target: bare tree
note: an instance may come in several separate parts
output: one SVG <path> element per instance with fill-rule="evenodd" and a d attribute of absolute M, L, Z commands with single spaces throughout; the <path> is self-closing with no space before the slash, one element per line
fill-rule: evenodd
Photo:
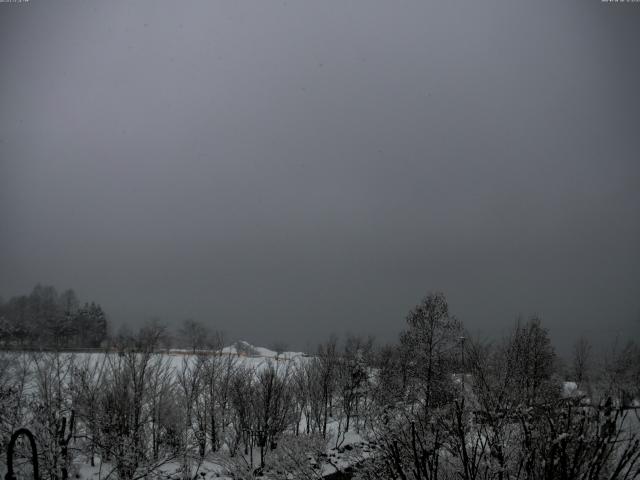
<path fill-rule="evenodd" d="M 584 382 L 588 381 L 589 374 L 591 367 L 591 354 L 592 348 L 590 342 L 585 337 L 581 337 L 574 343 L 573 352 L 572 372 L 576 382 L 581 386 Z"/>
<path fill-rule="evenodd" d="M 237 357 L 228 353 L 222 353 L 222 337 L 218 334 L 216 344 L 212 345 L 213 353 L 205 357 L 205 364 L 203 374 L 205 404 L 203 413 L 206 418 L 204 422 L 208 425 L 208 435 L 212 451 L 216 451 L 220 448 L 230 422 L 231 394 L 232 383 L 238 361 Z"/>
<path fill-rule="evenodd" d="M 401 348 L 408 352 L 406 379 L 407 394 L 393 404 L 379 405 L 378 419 L 372 425 L 383 456 L 388 474 L 403 479 L 411 478 L 421 480 L 442 478 L 442 456 L 448 441 L 446 424 L 444 420 L 446 413 L 445 407 L 460 393 L 455 389 L 452 379 L 454 367 L 459 366 L 456 356 L 461 331 L 461 323 L 451 315 L 444 294 L 428 294 L 407 316 L 408 330 L 401 335 Z M 394 398 L 388 395 L 388 401 Z M 388 373 L 384 378 L 389 379 Z"/>
<path fill-rule="evenodd" d="M 203 381 L 202 376 L 205 364 L 202 357 L 188 357 L 184 356 L 181 367 L 177 374 L 177 380 L 182 416 L 181 426 L 182 462 L 183 479 L 187 480 L 193 477 L 193 464 L 196 465 L 196 475 L 204 455 L 206 436 L 206 425 L 197 425 L 194 421 L 195 412 L 203 390 Z M 194 451 L 197 447 L 200 455 L 194 455 Z"/>
<path fill-rule="evenodd" d="M 134 343 L 136 350 L 149 353 L 157 351 L 162 345 L 166 346 L 168 339 L 168 328 L 163 322 L 156 318 L 151 318 L 140 328 Z"/>
<path fill-rule="evenodd" d="M 289 364 L 284 364 L 267 360 L 265 366 L 256 373 L 254 404 L 253 410 L 255 413 L 257 422 L 255 431 L 260 449 L 260 465 L 263 469 L 265 465 L 265 455 L 268 450 L 275 450 L 280 436 L 291 422 L 293 413 L 293 393 L 290 383 L 290 373 Z"/>
<path fill-rule="evenodd" d="M 95 459 L 98 447 L 101 443 L 100 438 L 99 411 L 101 394 L 104 378 L 107 372 L 107 354 L 94 358 L 88 356 L 76 363 L 74 370 L 71 384 L 73 408 L 78 419 L 77 426 L 77 437 L 82 439 L 86 444 L 86 449 L 91 466 L 95 466 Z"/>
<path fill-rule="evenodd" d="M 179 331 L 179 334 L 184 344 L 194 353 L 198 350 L 207 347 L 209 343 L 210 331 L 204 324 L 196 320 L 190 319 L 185 319 Z"/>
<path fill-rule="evenodd" d="M 33 423 L 36 436 L 39 440 L 42 461 L 41 470 L 45 476 L 51 479 L 66 480 L 70 463 L 68 448 L 68 430 L 73 428 L 72 396 L 69 387 L 71 380 L 75 359 L 73 355 L 54 352 L 50 353 L 32 353 L 32 360 L 35 387 L 34 399 L 37 405 L 33 410 L 34 416 Z"/>
<path fill-rule="evenodd" d="M 322 437 L 326 439 L 328 419 L 332 415 L 333 399 L 336 383 L 336 375 L 338 363 L 337 337 L 333 335 L 326 342 L 318 347 L 319 369 L 319 381 L 321 405 L 322 405 L 321 416 L 318 420 L 322 425 Z"/>
<path fill-rule="evenodd" d="M 640 396 L 640 346 L 632 340 L 625 343 L 623 347 L 619 347 L 616 341 L 611 352 L 605 360 L 605 366 L 604 371 L 606 384 L 604 393 L 605 397 L 612 396 L 618 404 L 631 406 L 636 399 Z"/>
<path fill-rule="evenodd" d="M 4 451 L 13 432 L 23 424 L 30 413 L 30 402 L 28 402 L 27 393 L 32 375 L 31 357 L 20 353 L 10 352 L 0 352 L 0 413 L 0 450 Z"/>
<path fill-rule="evenodd" d="M 167 450 L 172 454 L 177 454 L 177 434 L 179 430 L 179 409 L 176 379 L 176 374 L 169 358 L 158 356 L 151 364 L 148 370 L 147 386 L 149 403 L 149 420 L 147 437 L 150 441 L 151 458 L 154 462 L 158 462 L 162 456 L 167 454 Z"/>
<path fill-rule="evenodd" d="M 447 301 L 442 293 L 434 293 L 426 296 L 408 315 L 406 319 L 409 329 L 401 335 L 401 346 L 408 351 L 412 360 L 409 366 L 413 396 L 417 395 L 423 405 L 425 411 L 429 410 L 432 406 L 446 403 L 450 398 L 451 383 L 449 374 L 456 363 L 456 349 L 458 345 L 461 332 L 460 322 L 454 317 L 450 315 Z"/>
<path fill-rule="evenodd" d="M 345 419 L 344 430 L 345 432 L 349 431 L 352 416 L 358 413 L 358 409 L 360 402 L 365 396 L 367 392 L 368 378 L 368 367 L 366 361 L 366 357 L 370 354 L 373 344 L 373 338 L 365 339 L 355 336 L 349 336 L 346 341 L 343 354 L 338 363 L 337 376 L 338 388 L 341 398 L 342 413 Z"/>
<path fill-rule="evenodd" d="M 102 384 L 99 412 L 99 435 L 101 455 L 104 460 L 111 460 L 120 480 L 134 480 L 150 474 L 171 460 L 181 457 L 183 445 L 176 441 L 172 442 L 175 448 L 166 450 L 156 455 L 153 449 L 152 435 L 153 427 L 163 423 L 163 419 L 157 417 L 157 406 L 150 397 L 158 392 L 157 377 L 164 370 L 166 359 L 154 352 L 161 335 L 165 330 L 158 325 L 152 324 L 142 329 L 136 339 L 136 349 L 122 349 L 117 355 L 107 355 L 107 371 Z M 172 435 L 175 439 L 179 432 Z"/>
<path fill-rule="evenodd" d="M 231 456 L 235 456 L 241 443 L 244 445 L 244 455 L 249 454 L 249 449 L 251 445 L 251 439 L 250 435 L 254 415 L 252 410 L 253 404 L 252 400 L 253 382 L 255 381 L 254 372 L 250 369 L 243 365 L 239 365 L 233 372 L 230 383 L 230 398 L 233 409 L 233 418 L 231 422 L 232 429 L 228 434 L 227 442 Z"/>

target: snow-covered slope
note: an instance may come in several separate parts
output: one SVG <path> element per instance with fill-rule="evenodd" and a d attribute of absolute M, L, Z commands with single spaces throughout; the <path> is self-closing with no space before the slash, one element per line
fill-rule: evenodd
<path fill-rule="evenodd" d="M 297 357 L 301 357 L 305 355 L 303 352 L 283 352 L 279 353 L 273 350 L 267 348 L 255 346 L 244 340 L 240 340 L 229 346 L 223 348 L 221 353 L 243 356 L 268 358 L 291 359 Z"/>

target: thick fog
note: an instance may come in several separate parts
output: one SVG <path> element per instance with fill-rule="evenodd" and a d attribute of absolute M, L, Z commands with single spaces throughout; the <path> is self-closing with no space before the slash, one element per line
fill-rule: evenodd
<path fill-rule="evenodd" d="M 4 298 L 27 292 L 38 282 L 76 290 L 80 296 L 100 302 L 114 324 L 137 324 L 154 315 L 172 324 L 193 317 L 234 337 L 266 345 L 278 339 L 300 349 L 332 333 L 372 333 L 382 341 L 395 339 L 408 310 L 428 291 L 444 291 L 455 314 L 477 335 L 496 336 L 511 328 L 518 315 L 539 314 L 561 349 L 583 333 L 596 342 L 640 334 L 640 4 L 603 3 L 598 0 L 512 2 L 264 1 L 33 1 L 0 4 L 0 294 Z"/>

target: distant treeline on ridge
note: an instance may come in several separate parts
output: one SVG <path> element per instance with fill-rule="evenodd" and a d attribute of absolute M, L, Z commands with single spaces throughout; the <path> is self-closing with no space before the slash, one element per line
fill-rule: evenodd
<path fill-rule="evenodd" d="M 14 296 L 5 302 L 0 299 L 0 345 L 6 347 L 71 348 L 92 348 L 99 347 L 106 341 L 108 332 L 108 321 L 100 305 L 94 302 L 81 303 L 71 288 L 59 294 L 54 287 L 37 284 L 29 295 Z"/>

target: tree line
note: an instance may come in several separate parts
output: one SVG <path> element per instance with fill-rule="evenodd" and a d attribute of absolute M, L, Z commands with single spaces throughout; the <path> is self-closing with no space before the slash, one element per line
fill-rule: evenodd
<path fill-rule="evenodd" d="M 105 313 L 99 304 L 92 302 L 81 303 L 73 289 L 68 289 L 60 293 L 52 286 L 38 285 L 27 295 L 14 296 L 6 302 L 0 301 L 0 346 L 26 348 L 91 348 L 100 347 L 107 338 L 108 332 L 108 323 Z"/>
<path fill-rule="evenodd" d="M 517 323 L 509 336 L 491 342 L 470 337 L 441 294 L 429 294 L 406 316 L 406 326 L 397 343 L 377 346 L 372 338 L 329 336 L 308 358 L 280 356 L 257 363 L 240 356 L 222 353 L 223 338 L 196 321 L 185 322 L 180 330 L 184 342 L 191 338 L 190 354 L 173 356 L 157 353 L 172 332 L 158 321 L 150 321 L 135 333 L 114 336 L 114 351 L 80 356 L 56 352 L 4 353 L 0 362 L 0 412 L 0 450 L 16 427 L 26 425 L 35 431 L 41 451 L 43 479 L 66 480 L 82 462 L 106 469 L 99 478 L 141 479 L 148 478 L 189 480 L 219 474 L 234 478 L 319 479 L 334 468 L 360 479 L 433 480 L 437 479 L 494 480 L 640 479 L 640 418 L 636 406 L 640 396 L 640 348 L 633 340 L 599 357 L 586 339 L 578 339 L 571 359 L 563 364 L 554 350 L 549 333 L 538 317 Z M 209 470 L 213 463 L 223 470 Z"/>

